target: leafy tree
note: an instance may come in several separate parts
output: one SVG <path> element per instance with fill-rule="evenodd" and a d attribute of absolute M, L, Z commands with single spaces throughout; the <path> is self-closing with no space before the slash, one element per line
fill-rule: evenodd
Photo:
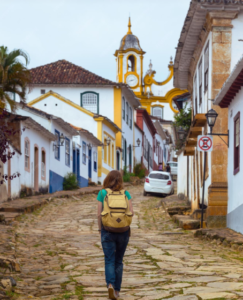
<path fill-rule="evenodd" d="M 187 105 L 177 113 L 174 117 L 174 124 L 176 131 L 181 128 L 187 132 L 189 129 L 191 125 L 191 108 L 187 108 Z M 186 136 L 185 135 L 184 140 L 179 140 L 179 138 L 176 142 L 176 149 L 179 150 L 183 145 L 186 138 Z"/>
<path fill-rule="evenodd" d="M 175 122 L 174 121 L 175 127 L 179 128 L 181 127 L 186 131 L 188 131 L 191 125 L 191 108 L 187 108 L 187 105 L 182 109 L 174 116 Z"/>
<path fill-rule="evenodd" d="M 20 175 L 18 172 L 9 176 L 1 172 L 2 165 L 12 158 L 15 153 L 10 151 L 9 145 L 11 142 L 11 138 L 20 131 L 13 129 L 9 128 L 8 123 L 10 116 L 6 110 L 8 104 L 13 112 L 15 109 L 15 102 L 12 96 L 16 94 L 19 96 L 21 102 L 25 102 L 26 99 L 27 89 L 31 81 L 30 72 L 26 67 L 29 62 L 28 55 L 23 51 L 19 49 L 16 49 L 10 52 L 9 52 L 7 47 L 1 45 L 0 50 L 0 185 L 4 183 L 6 179 L 7 180 L 11 180 Z M 18 59 L 22 57 L 25 61 L 25 64 Z"/>
<path fill-rule="evenodd" d="M 9 113 L 4 110 L 0 108 L 0 162 L 4 163 L 4 164 L 9 160 L 15 155 L 15 151 L 11 152 L 10 149 L 9 145 L 14 137 L 14 136 L 20 132 L 19 130 L 9 126 L 9 122 L 11 117 Z M 7 174 L 3 174 L 2 175 L 1 170 L 2 167 L 0 163 L 0 185 L 4 183 L 7 180 L 11 180 L 15 178 L 20 176 L 19 172 L 14 173 L 9 176 Z M 23 130 L 25 130 L 24 127 Z"/>
<path fill-rule="evenodd" d="M 26 66 L 28 65 L 29 61 L 28 55 L 20 49 L 16 49 L 8 53 L 8 48 L 2 45 L 0 48 L 0 108 L 5 109 L 8 103 L 13 112 L 15 108 L 15 101 L 10 97 L 15 94 L 19 95 L 20 101 L 25 102 L 27 92 L 27 88 L 31 81 L 30 73 Z M 25 64 L 18 59 L 22 57 L 25 61 Z"/>

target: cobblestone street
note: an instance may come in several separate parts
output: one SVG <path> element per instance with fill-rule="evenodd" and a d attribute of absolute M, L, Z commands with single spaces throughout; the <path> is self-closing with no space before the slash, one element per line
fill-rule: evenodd
<path fill-rule="evenodd" d="M 121 298 L 129 300 L 138 299 L 149 300 L 166 298 L 175 300 L 218 299 L 243 299 L 243 255 L 218 245 L 214 242 L 194 238 L 193 233 L 178 229 L 164 210 L 163 206 L 159 206 L 160 198 L 151 196 L 142 196 L 143 186 L 136 187 L 132 186 L 128 188 L 133 198 L 134 209 L 136 213 L 132 226 L 132 233 L 124 261 L 124 271 Z M 100 237 L 98 232 L 96 207 L 97 207 L 96 195 L 87 195 L 76 199 L 66 198 L 56 199 L 36 212 L 23 215 L 16 228 L 17 236 L 17 258 L 21 265 L 21 273 L 13 275 L 17 281 L 17 286 L 11 298 L 20 300 L 35 299 L 57 300 L 62 299 L 107 299 L 107 290 L 105 285 L 103 252 L 101 248 Z"/>

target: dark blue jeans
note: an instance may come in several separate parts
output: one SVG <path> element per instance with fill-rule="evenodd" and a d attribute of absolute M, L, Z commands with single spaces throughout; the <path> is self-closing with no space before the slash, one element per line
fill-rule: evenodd
<path fill-rule="evenodd" d="M 102 228 L 101 233 L 101 241 L 103 250 L 105 257 L 105 273 L 107 286 L 111 283 L 116 291 L 120 291 L 121 287 L 122 278 L 123 270 L 123 259 L 129 240 L 129 230 L 123 233 L 111 233 Z"/>

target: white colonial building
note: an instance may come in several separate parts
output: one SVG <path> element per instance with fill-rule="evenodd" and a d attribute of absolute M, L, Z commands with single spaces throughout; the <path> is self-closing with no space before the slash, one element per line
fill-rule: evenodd
<path fill-rule="evenodd" d="M 35 193 L 49 193 L 50 167 L 52 153 L 51 148 L 52 144 L 56 139 L 55 135 L 37 122 L 32 118 L 28 116 L 9 114 L 9 118 L 6 119 L 9 129 L 13 128 L 17 131 L 15 135 L 10 136 L 10 142 L 7 154 L 14 152 L 15 153 L 3 166 L 3 174 L 9 176 L 4 185 L 4 186 L 0 188 L 6 190 L 2 195 L 1 202 L 8 199 L 18 198 L 21 196 L 31 195 Z M 9 177 L 14 176 L 12 180 Z"/>
<path fill-rule="evenodd" d="M 243 139 L 243 126 L 241 120 L 243 113 L 243 56 L 241 58 L 226 81 L 221 90 L 215 99 L 214 104 L 218 105 L 222 108 L 226 110 L 228 109 L 228 121 L 229 139 L 224 138 L 229 145 L 228 152 L 228 198 L 227 221 L 227 227 L 228 227 L 243 234 L 243 220 L 242 216 L 243 212 L 243 188 L 242 184 L 243 180 L 243 175 L 242 171 L 243 167 L 241 157 L 243 157 L 243 147 L 241 147 L 241 142 Z"/>
<path fill-rule="evenodd" d="M 116 83 L 105 79 L 69 62 L 64 60 L 61 60 L 56 62 L 35 68 L 31 69 L 32 83 L 32 88 L 27 101 L 29 105 L 56 115 L 60 116 L 66 121 L 78 127 L 89 131 L 105 145 L 106 140 L 111 140 L 110 145 L 98 149 L 98 177 L 102 180 L 112 168 L 121 169 L 125 166 L 132 170 L 135 154 L 133 150 L 133 146 L 135 142 L 135 138 L 133 121 L 134 111 L 140 104 L 129 86 L 123 83 Z M 123 155 L 120 154 L 123 150 Z"/>

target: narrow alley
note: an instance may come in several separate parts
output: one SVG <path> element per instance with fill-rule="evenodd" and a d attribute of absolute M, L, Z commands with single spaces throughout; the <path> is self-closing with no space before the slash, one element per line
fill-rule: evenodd
<path fill-rule="evenodd" d="M 191 300 L 202 299 L 243 299 L 243 255 L 208 241 L 198 239 L 194 237 L 192 232 L 179 229 L 171 220 L 164 210 L 163 206 L 159 206 L 160 198 L 151 196 L 142 196 L 143 188 L 133 186 L 128 188 L 133 198 L 133 202 L 136 214 L 132 226 L 132 233 L 124 261 L 124 274 L 121 295 L 121 299 L 131 300 L 136 299 L 150 300 L 157 299 Z M 71 199 L 60 198 L 55 200 L 34 213 L 23 215 L 15 229 L 17 234 L 17 257 L 22 269 L 16 278 L 17 284 L 12 299 L 24 300 L 29 299 L 44 299 L 48 300 L 75 299 L 79 300 L 84 299 L 107 299 L 107 290 L 105 285 L 103 252 L 102 252 L 96 217 L 96 195 L 87 195 L 81 198 Z M 165 200 L 170 202 L 170 196 Z"/>

